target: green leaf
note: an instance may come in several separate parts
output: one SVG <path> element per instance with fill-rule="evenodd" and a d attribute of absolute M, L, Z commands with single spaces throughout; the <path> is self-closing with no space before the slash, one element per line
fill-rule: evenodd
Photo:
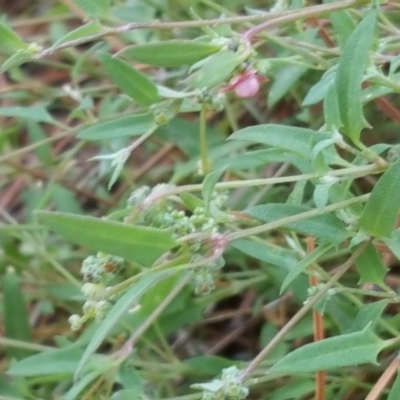
<path fill-rule="evenodd" d="M 104 32 L 105 28 L 96 20 L 88 23 L 73 30 L 59 40 L 53 44 L 52 49 L 55 50 L 59 46 L 64 43 L 75 40 L 85 37 Z"/>
<path fill-rule="evenodd" d="M 82 392 L 94 381 L 100 376 L 106 374 L 107 368 L 108 370 L 113 367 L 104 363 L 98 363 L 93 371 L 91 371 L 82 376 L 78 381 L 74 382 L 74 384 L 63 397 L 63 400 L 76 400 L 82 397 Z"/>
<path fill-rule="evenodd" d="M 393 76 L 397 70 L 400 66 L 400 54 L 398 55 L 392 59 L 390 63 L 389 76 Z"/>
<path fill-rule="evenodd" d="M 382 241 L 387 245 L 391 252 L 395 255 L 398 260 L 400 260 L 400 230 L 396 229 L 392 234 L 390 238 L 382 238 Z"/>
<path fill-rule="evenodd" d="M 230 246 L 253 258 L 261 261 L 267 263 L 266 268 L 266 272 L 271 280 L 275 283 L 274 286 L 281 287 L 283 282 L 288 274 L 295 270 L 299 262 L 295 252 L 273 245 L 266 241 L 258 241 L 246 239 L 243 239 L 232 242 Z M 289 287 L 294 296 L 298 301 L 302 302 L 306 300 L 306 294 L 309 283 L 307 277 L 303 276 L 299 276 Z M 276 268 L 270 267 L 272 266 L 270 265 L 278 267 Z"/>
<path fill-rule="evenodd" d="M 311 380 L 302 379 L 302 380 L 291 381 L 286 383 L 277 389 L 272 392 L 268 397 L 262 400 L 293 400 L 303 398 L 307 394 L 315 391 L 315 382 Z"/>
<path fill-rule="evenodd" d="M 325 121 L 325 125 L 328 130 L 333 132 L 340 129 L 342 127 L 342 123 L 340 119 L 340 114 L 335 84 L 331 84 L 328 89 L 323 104 Z"/>
<path fill-rule="evenodd" d="M 28 133 L 30 141 L 33 143 L 44 141 L 47 137 L 45 133 L 40 124 L 34 121 L 30 120 L 27 124 Z M 44 142 L 42 146 L 35 148 L 34 152 L 43 164 L 43 165 L 48 166 L 53 163 L 53 158 L 50 144 Z"/>
<path fill-rule="evenodd" d="M 286 290 L 286 289 L 300 274 L 304 272 L 307 267 L 314 263 L 331 249 L 333 248 L 333 244 L 328 244 L 322 245 L 318 247 L 314 250 L 306 255 L 297 265 L 296 267 L 289 272 L 282 284 L 282 286 L 280 291 L 281 293 Z"/>
<path fill-rule="evenodd" d="M 310 106 L 318 103 L 324 99 L 326 95 L 328 89 L 334 81 L 336 73 L 329 69 L 315 85 L 311 87 L 303 101 L 302 104 L 303 107 Z"/>
<path fill-rule="evenodd" d="M 127 290 L 111 309 L 104 320 L 99 325 L 90 342 L 86 348 L 77 368 L 75 374 L 75 379 L 79 376 L 92 355 L 102 343 L 109 333 L 118 322 L 123 315 L 129 310 L 133 303 L 139 299 L 146 291 L 160 280 L 166 278 L 169 274 L 168 270 L 156 273 L 147 275 L 142 278 L 142 279 Z"/>
<path fill-rule="evenodd" d="M 143 134 L 147 132 L 155 126 L 154 119 L 152 113 L 145 113 L 141 114 L 138 114 L 117 118 L 89 126 L 85 128 L 76 136 L 81 139 L 97 141 L 95 140 L 104 140 L 125 137 L 130 137 Z"/>
<path fill-rule="evenodd" d="M 336 12 L 330 13 L 328 17 L 332 24 L 334 32 L 337 37 L 339 44 L 340 48 L 344 48 L 347 41 L 356 27 L 356 24 L 349 11 L 338 11 Z"/>
<path fill-rule="evenodd" d="M 363 331 L 342 335 L 335 337 L 304 345 L 290 353 L 277 362 L 268 372 L 270 374 L 288 374 L 313 372 L 369 363 L 377 364 L 377 356 L 381 350 L 385 347 L 385 342 L 378 338 L 372 331 L 369 324 Z"/>
<path fill-rule="evenodd" d="M 110 7 L 110 0 L 74 0 L 74 2 L 80 6 L 86 13 L 89 18 L 93 18 L 101 16 L 105 16 L 108 14 Z"/>
<path fill-rule="evenodd" d="M 247 239 L 241 239 L 231 243 L 231 246 L 248 255 L 254 258 L 279 267 L 286 271 L 290 271 L 297 266 L 298 260 L 295 256 L 295 253 L 277 246 L 273 246 L 273 245 L 267 242 L 260 242 Z"/>
<path fill-rule="evenodd" d="M 13 117 L 19 119 L 25 119 L 34 121 L 39 122 L 43 122 L 51 124 L 58 124 L 56 120 L 49 114 L 45 107 L 42 103 L 41 105 L 28 106 L 2 107 L 0 109 L 0 116 L 7 117 Z"/>
<path fill-rule="evenodd" d="M 382 301 L 377 301 L 369 304 L 363 305 L 359 311 L 350 329 L 349 328 L 349 332 L 356 332 L 361 330 L 365 328 L 369 324 L 371 324 L 371 327 L 374 327 L 376 323 L 386 306 L 387 306 L 388 302 L 387 300 L 380 300 Z"/>
<path fill-rule="evenodd" d="M 3 282 L 2 286 L 3 292 L 3 320 L 5 337 L 12 339 L 28 342 L 31 342 L 32 338 L 27 307 L 23 292 L 19 278 L 14 268 L 9 267 L 3 277 Z M 11 347 L 6 350 L 10 357 L 14 357 L 18 359 L 22 359 L 30 355 L 32 352 L 16 347 Z"/>
<path fill-rule="evenodd" d="M 400 158 L 395 163 L 391 165 L 381 177 L 375 185 L 361 215 L 359 222 L 361 227 L 370 234 L 377 237 L 389 237 L 393 231 L 398 213 L 400 208 Z"/>
<path fill-rule="evenodd" d="M 121 59 L 114 57 L 104 52 L 99 52 L 99 58 L 107 73 L 115 84 L 126 94 L 141 106 L 149 106 L 159 101 L 158 91 L 156 85 L 145 75 L 137 70 Z"/>
<path fill-rule="evenodd" d="M 295 65 L 287 65 L 287 66 L 279 68 L 279 71 L 275 77 L 268 91 L 267 106 L 270 108 L 274 107 L 290 90 L 295 84 L 308 70 L 307 68 L 301 66 Z"/>
<path fill-rule="evenodd" d="M 204 207 L 204 201 L 198 197 L 188 192 L 184 192 L 179 195 L 179 196 L 183 202 L 184 206 L 189 210 L 193 212 L 196 207 Z"/>
<path fill-rule="evenodd" d="M 66 348 L 54 350 L 34 355 L 18 362 L 12 365 L 10 369 L 6 372 L 11 375 L 29 377 L 42 375 L 68 374 L 72 375 L 76 369 L 79 361 L 83 354 L 82 350 L 76 347 L 71 346 Z"/>
<path fill-rule="evenodd" d="M 210 201 L 211 201 L 215 186 L 223 174 L 225 170 L 226 169 L 221 169 L 214 171 L 207 175 L 204 179 L 202 185 L 202 194 L 206 207 L 208 211 L 210 206 Z"/>
<path fill-rule="evenodd" d="M 227 50 L 225 51 L 221 51 L 209 57 L 209 58 L 200 69 L 190 76 L 189 81 L 192 87 L 197 88 L 211 88 L 228 80 L 237 66 L 242 62 L 242 58 L 236 53 Z"/>
<path fill-rule="evenodd" d="M 279 148 L 301 155 L 306 158 L 313 159 L 312 150 L 314 146 L 318 141 L 330 138 L 330 135 L 308 129 L 296 127 L 270 124 L 247 127 L 235 132 L 228 138 L 231 140 L 240 140 L 263 144 L 270 146 Z"/>
<path fill-rule="evenodd" d="M 142 397 L 140 393 L 138 393 L 137 389 L 125 389 L 114 393 L 110 399 L 111 400 L 140 400 Z"/>
<path fill-rule="evenodd" d="M 73 242 L 91 249 L 95 251 L 100 251 L 122 257 L 128 260 L 138 262 L 148 266 L 152 264 L 158 258 L 175 244 L 169 231 L 146 227 L 130 225 L 112 221 L 85 216 L 63 213 L 38 211 L 36 214 L 40 222 L 67 239 Z"/>
<path fill-rule="evenodd" d="M 362 84 L 364 73 L 369 61 L 369 51 L 375 30 L 375 26 L 377 11 L 374 9 L 369 11 L 365 17 L 353 32 L 347 41 L 339 62 L 335 80 L 335 84 L 337 93 L 340 118 L 343 124 L 343 131 L 353 142 L 358 143 L 361 130 L 368 125 L 365 120 L 363 114 L 361 99 Z"/>
<path fill-rule="evenodd" d="M 388 399 L 386 400 L 398 400 L 400 397 L 400 371 L 398 368 L 396 378 L 391 388 Z"/>
<path fill-rule="evenodd" d="M 358 271 L 360 275 L 360 279 L 359 283 L 375 283 L 379 285 L 384 283 L 384 278 L 388 270 L 383 262 L 379 253 L 376 249 L 374 245 L 370 243 L 355 261 L 356 266 Z"/>
<path fill-rule="evenodd" d="M 294 230 L 310 236 L 313 236 L 319 239 L 323 239 L 336 244 L 340 243 L 348 237 L 348 233 L 343 223 L 337 217 L 332 214 L 324 214 L 309 218 L 302 221 L 287 223 L 283 227 Z M 311 210 L 311 209 L 305 206 L 300 206 L 288 204 L 272 203 L 271 204 L 261 205 L 250 208 L 246 212 L 254 218 L 266 223 L 271 222 L 278 221 L 288 217 L 304 213 Z"/>
<path fill-rule="evenodd" d="M 235 365 L 235 362 L 225 358 L 217 356 L 211 355 L 206 355 L 190 358 L 184 361 L 184 364 L 197 373 L 195 374 L 209 375 L 213 376 L 217 375 L 225 368 L 232 367 L 230 366 Z"/>
<path fill-rule="evenodd" d="M 22 38 L 18 35 L 10 28 L 1 21 L 0 22 L 0 50 L 3 50 L 9 53 L 13 53 L 19 50 L 23 50 L 28 48 L 29 44 L 24 42 Z"/>
<path fill-rule="evenodd" d="M 14 54 L 4 61 L 4 62 L 1 66 L 1 71 L 5 72 L 30 60 L 34 57 L 34 55 L 31 50 L 25 49 L 18 49 Z"/>
<path fill-rule="evenodd" d="M 183 65 L 190 65 L 203 59 L 219 51 L 222 47 L 214 44 L 190 41 L 186 40 L 169 40 L 167 41 L 158 42 L 147 44 L 139 45 L 128 47 L 121 51 L 119 54 L 129 57 L 139 62 L 160 67 L 177 67 Z"/>

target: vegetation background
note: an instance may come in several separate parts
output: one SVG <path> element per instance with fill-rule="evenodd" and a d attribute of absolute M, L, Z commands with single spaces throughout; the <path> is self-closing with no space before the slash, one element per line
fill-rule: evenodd
<path fill-rule="evenodd" d="M 400 232 L 397 221 L 400 204 L 399 126 L 400 122 L 400 2 L 356 0 L 324 1 L 164 0 L 0 0 L 0 274 L 1 278 L 0 399 L 126 400 L 139 399 L 237 399 L 396 400 L 400 398 L 398 346 L 400 341 L 399 290 Z"/>

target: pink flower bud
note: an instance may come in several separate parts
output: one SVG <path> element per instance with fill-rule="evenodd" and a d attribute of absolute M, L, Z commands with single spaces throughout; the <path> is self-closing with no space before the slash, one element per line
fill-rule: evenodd
<path fill-rule="evenodd" d="M 239 75 L 234 77 L 230 80 L 229 84 L 221 88 L 221 91 L 224 92 L 234 90 L 237 96 L 243 98 L 249 98 L 255 96 L 258 92 L 260 88 L 260 83 L 266 81 L 267 79 L 261 76 L 254 70 L 249 70 Z"/>
<path fill-rule="evenodd" d="M 237 96 L 243 98 L 247 98 L 255 96 L 258 92 L 260 87 L 260 85 L 259 81 L 257 77 L 253 75 L 246 77 L 246 79 L 242 80 L 235 86 L 234 90 Z"/>

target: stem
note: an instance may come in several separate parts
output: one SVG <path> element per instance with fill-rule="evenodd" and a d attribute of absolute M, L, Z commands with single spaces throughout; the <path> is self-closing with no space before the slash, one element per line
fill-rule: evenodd
<path fill-rule="evenodd" d="M 35 343 L 24 342 L 24 341 L 14 339 L 2 337 L 0 337 L 0 342 L 1 346 L 6 347 L 12 347 L 38 352 L 53 351 L 58 349 L 56 348 L 39 344 Z"/>
<path fill-rule="evenodd" d="M 180 281 L 157 307 L 145 321 L 131 336 L 125 343 L 122 347 L 116 354 L 118 358 L 118 363 L 122 362 L 130 355 L 133 348 L 136 342 L 161 314 L 165 309 L 180 292 L 186 285 L 190 279 L 190 274 L 186 274 Z"/>
<path fill-rule="evenodd" d="M 370 174 L 377 174 L 382 172 L 387 169 L 385 166 L 373 164 L 370 165 L 351 167 L 334 170 L 329 171 L 323 174 L 319 173 L 312 173 L 281 177 L 277 177 L 257 179 L 251 179 L 244 181 L 240 180 L 236 181 L 221 182 L 216 184 L 215 189 L 220 190 L 271 185 L 285 183 L 298 182 L 296 181 L 316 179 L 327 176 L 341 177 L 345 177 L 349 179 L 353 179 Z M 169 190 L 163 190 L 159 197 L 157 196 L 152 197 L 151 202 L 163 198 L 187 192 L 200 192 L 202 189 L 202 184 L 193 184 L 174 187 Z"/>
<path fill-rule="evenodd" d="M 358 289 L 359 288 L 338 287 L 340 288 L 333 289 L 333 293 L 340 293 L 345 292 L 354 294 L 362 296 L 368 296 L 380 298 L 385 299 L 391 302 L 400 302 L 400 295 L 388 293 L 386 292 L 380 292 L 372 290 Z"/>
<path fill-rule="evenodd" d="M 162 270 L 173 267 L 180 264 L 179 263 L 187 261 L 187 255 L 182 256 L 177 258 L 166 262 L 150 269 L 146 269 L 143 271 L 135 275 L 116 285 L 107 293 L 108 297 L 114 295 L 130 286 L 136 282 L 144 276 L 150 273 L 162 271 Z"/>
<path fill-rule="evenodd" d="M 337 203 L 327 206 L 322 209 L 315 209 L 301 213 L 288 217 L 283 218 L 279 220 L 268 223 L 252 228 L 247 229 L 227 235 L 227 241 L 231 242 L 239 239 L 245 237 L 256 235 L 268 231 L 279 228 L 288 224 L 308 219 L 332 212 L 357 203 L 367 201 L 370 195 L 371 194 L 367 194 Z"/>
<path fill-rule="evenodd" d="M 258 355 L 253 360 L 243 372 L 240 378 L 241 382 L 245 382 L 253 373 L 264 359 L 271 351 L 289 332 L 313 307 L 344 274 L 352 266 L 354 262 L 365 249 L 369 242 L 364 242 L 352 255 L 349 259 L 338 268 L 336 273 L 332 277 L 319 292 L 304 305 L 286 324 L 280 331 Z"/>
<path fill-rule="evenodd" d="M 313 320 L 314 342 L 319 341 L 324 339 L 324 326 L 323 315 L 317 311 L 313 309 Z M 317 371 L 315 374 L 316 387 L 315 388 L 315 400 L 325 400 L 325 395 L 326 371 Z M 319 277 L 315 273 L 315 266 L 311 265 L 309 268 L 310 276 L 309 274 L 310 287 L 316 287 L 320 281 Z M 312 253 L 315 249 L 315 242 L 313 237 L 307 237 L 307 253 Z"/>
<path fill-rule="evenodd" d="M 252 38 L 259 33 L 271 27 L 274 27 L 281 24 L 292 22 L 302 19 L 307 18 L 318 16 L 324 13 L 328 13 L 334 11 L 369 3 L 369 1 L 365 0 L 346 0 L 338 2 L 325 4 L 319 6 L 315 6 L 307 7 L 303 9 L 299 10 L 294 10 L 294 13 L 283 15 L 281 15 L 276 18 L 272 19 L 250 29 L 243 34 L 243 39 L 250 42 Z"/>
<path fill-rule="evenodd" d="M 199 141 L 201 161 L 201 165 L 202 175 L 207 175 L 210 171 L 210 167 L 207 155 L 207 147 L 206 124 L 206 105 L 203 103 L 201 106 L 200 118 L 199 135 Z"/>
<path fill-rule="evenodd" d="M 254 35 L 268 27 L 290 22 L 294 21 L 300 18 L 306 18 L 333 11 L 368 3 L 368 0 L 346 0 L 333 3 L 307 7 L 301 10 L 292 10 L 281 13 L 266 13 L 262 15 L 245 16 L 228 18 L 220 18 L 196 21 L 186 21 L 164 22 L 157 21 L 146 23 L 130 23 L 114 28 L 108 28 L 103 32 L 66 42 L 55 48 L 50 47 L 41 51 L 35 58 L 38 59 L 49 56 L 56 51 L 94 41 L 109 36 L 124 33 L 138 29 L 171 30 L 182 28 L 190 28 L 231 24 L 261 21 L 267 19 L 271 20 L 269 25 L 262 24 L 255 27 L 246 32 L 245 35 L 248 40 Z"/>
<path fill-rule="evenodd" d="M 72 40 L 64 43 L 55 48 L 51 47 L 43 50 L 38 54 L 36 55 L 36 59 L 47 57 L 57 51 L 71 47 L 77 46 L 110 36 L 124 33 L 136 30 L 146 29 L 163 30 L 172 30 L 182 28 L 199 28 L 207 26 L 216 26 L 220 25 L 241 23 L 248 22 L 255 22 L 276 17 L 276 14 L 266 13 L 262 15 L 245 16 L 226 18 L 218 18 L 206 20 L 188 21 L 163 22 L 159 21 L 140 23 L 129 23 L 114 28 L 110 27 L 105 28 L 103 32 L 86 36 L 81 38 Z M 292 11 L 281 13 L 280 15 L 293 14 L 296 13 Z"/>

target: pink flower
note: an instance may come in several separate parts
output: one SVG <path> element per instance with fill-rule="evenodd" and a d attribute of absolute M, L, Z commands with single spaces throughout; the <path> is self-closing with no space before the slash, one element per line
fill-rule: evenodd
<path fill-rule="evenodd" d="M 249 98 L 254 96 L 258 93 L 261 83 L 267 80 L 265 77 L 259 75 L 256 70 L 248 70 L 240 75 L 234 77 L 230 80 L 229 84 L 221 88 L 221 91 L 224 92 L 234 90 L 237 96 L 244 98 Z"/>

